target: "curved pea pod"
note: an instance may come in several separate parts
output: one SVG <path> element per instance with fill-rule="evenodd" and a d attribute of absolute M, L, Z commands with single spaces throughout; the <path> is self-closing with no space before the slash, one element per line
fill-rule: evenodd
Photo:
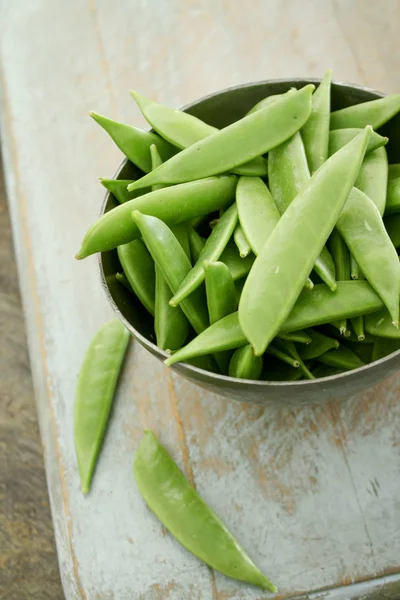
<path fill-rule="evenodd" d="M 289 341 L 295 342 L 308 345 L 308 344 L 312 343 L 312 338 L 307 332 L 303 331 L 299 331 L 280 333 L 278 336 L 279 339 Z"/>
<path fill-rule="evenodd" d="M 316 359 L 320 362 L 328 366 L 345 370 L 350 370 L 358 368 L 364 366 L 365 362 L 361 358 L 355 354 L 348 348 L 342 345 L 339 349 L 331 350 L 323 354 Z"/>
<path fill-rule="evenodd" d="M 206 241 L 203 249 L 197 261 L 191 270 L 189 271 L 170 301 L 170 306 L 177 306 L 195 290 L 199 287 L 204 280 L 204 276 L 203 261 L 213 261 L 218 260 L 233 233 L 237 223 L 237 207 L 234 203 L 222 216 Z"/>
<path fill-rule="evenodd" d="M 303 140 L 309 168 L 310 172 L 313 173 L 323 164 L 328 157 L 329 132 L 330 114 L 331 78 L 332 72 L 328 69 L 324 77 L 312 97 L 312 107 L 310 116 L 300 132 Z"/>
<path fill-rule="evenodd" d="M 83 493 L 88 494 L 94 470 L 100 451 L 107 425 L 115 390 L 121 367 L 130 338 L 129 332 L 120 321 L 114 320 L 107 323 L 100 328 L 92 340 L 86 352 L 79 374 L 75 397 L 74 410 L 74 432 L 75 448 Z"/>
<path fill-rule="evenodd" d="M 298 194 L 307 186 L 310 179 L 310 175 L 303 143 L 301 137 L 300 133 L 296 133 L 294 136 L 278 147 L 270 151 L 269 155 L 268 164 L 269 183 L 272 195 L 281 214 L 284 214 L 287 209 Z M 314 268 L 316 272 L 332 291 L 336 290 L 335 270 L 333 261 L 327 249 L 325 247 L 316 261 Z"/>
<path fill-rule="evenodd" d="M 269 236 L 280 219 L 280 214 L 276 206 L 273 198 L 267 186 L 260 178 L 254 177 L 240 177 L 236 189 L 236 202 L 238 210 L 239 220 L 244 233 L 254 253 L 258 255 Z"/>
<path fill-rule="evenodd" d="M 394 214 L 384 218 L 384 224 L 387 232 L 395 248 L 400 248 L 400 214 Z"/>
<path fill-rule="evenodd" d="M 354 186 L 365 193 L 376 205 L 381 215 L 385 212 L 388 178 L 388 163 L 386 149 L 382 147 L 372 152 L 365 157 Z"/>
<path fill-rule="evenodd" d="M 326 336 L 318 331 L 312 329 L 308 329 L 307 333 L 310 337 L 312 341 L 310 345 L 304 346 L 303 345 L 299 351 L 300 356 L 304 360 L 309 360 L 314 359 L 323 354 L 329 350 L 339 348 L 339 343 L 336 339 Z"/>
<path fill-rule="evenodd" d="M 336 319 L 347 317 L 351 318 L 362 314 L 366 314 L 381 310 L 383 302 L 370 285 L 365 281 L 338 282 L 338 291 L 334 294 L 323 284 L 316 285 L 312 291 L 305 291 L 301 293 L 290 315 L 281 328 L 281 332 L 294 331 L 328 323 Z M 239 323 L 239 316 L 237 311 L 215 323 L 191 341 L 187 345 L 165 361 L 167 366 L 193 357 L 225 350 L 235 349 L 247 344 L 248 341 Z"/>
<path fill-rule="evenodd" d="M 131 213 L 135 210 L 157 217 L 170 225 L 175 225 L 189 220 L 197 216 L 209 213 L 231 204 L 234 198 L 236 185 L 236 176 L 220 176 L 201 180 L 172 187 L 168 187 L 154 191 L 128 201 L 104 214 L 100 219 L 93 224 L 84 237 L 81 248 L 75 258 L 81 259 L 97 252 L 107 251 L 141 236 L 138 228 L 131 218 Z"/>
<path fill-rule="evenodd" d="M 214 323 L 237 310 L 237 302 L 235 285 L 231 274 L 228 268 L 224 263 L 218 262 L 205 262 L 203 266 L 205 275 L 205 282 L 208 312 L 209 316 L 210 324 Z M 227 373 L 231 356 L 231 351 L 217 353 L 215 357 L 223 375 Z"/>
<path fill-rule="evenodd" d="M 278 145 L 299 130 L 308 118 L 311 108 L 311 95 L 314 85 L 307 85 L 295 94 L 288 96 L 283 96 L 267 107 L 243 118 L 210 136 L 203 139 L 187 148 L 164 163 L 155 170 L 129 186 L 129 191 L 158 183 L 175 183 L 191 181 L 231 170 L 240 165 L 266 153 L 270 149 Z"/>
<path fill-rule="evenodd" d="M 295 88 L 291 88 L 284 94 L 275 94 L 264 98 L 255 105 L 248 111 L 247 115 L 253 114 L 253 113 L 257 111 L 265 108 L 270 105 L 278 99 L 282 97 L 284 95 L 290 95 L 296 92 L 298 90 Z"/>
<path fill-rule="evenodd" d="M 368 140 L 370 130 L 367 126 L 365 130 L 324 163 L 311 178 L 308 183 L 292 202 L 281 218 L 256 259 L 245 284 L 239 305 L 239 313 L 240 323 L 247 338 L 254 348 L 256 355 L 261 355 L 289 315 L 311 270 L 338 218 L 353 185 L 363 159 Z"/>
<path fill-rule="evenodd" d="M 349 128 L 345 129 L 337 129 L 329 131 L 329 138 L 328 155 L 330 156 L 336 152 L 360 133 L 363 130 L 359 128 Z M 371 133 L 366 151 L 366 155 L 371 152 L 387 144 L 389 140 L 388 138 L 380 135 L 373 130 Z"/>
<path fill-rule="evenodd" d="M 328 241 L 328 244 L 335 267 L 336 279 L 339 281 L 345 281 L 350 280 L 350 256 L 349 251 L 342 237 L 338 231 L 334 229 Z M 337 326 L 341 334 L 345 335 L 347 328 L 347 320 L 344 319 L 338 323 Z"/>
<path fill-rule="evenodd" d="M 132 289 L 148 312 L 154 316 L 155 306 L 155 279 L 154 262 L 149 252 L 141 239 L 137 239 L 118 247 L 118 256 L 122 267 Z"/>
<path fill-rule="evenodd" d="M 149 191 L 144 188 L 135 192 L 128 192 L 127 187 L 134 180 L 123 180 L 113 179 L 99 178 L 99 182 L 109 191 L 113 194 L 117 201 L 121 204 L 136 197 L 140 196 Z"/>
<path fill-rule="evenodd" d="M 330 129 L 355 128 L 363 128 L 369 124 L 373 129 L 377 129 L 388 121 L 400 111 L 400 94 L 386 96 L 386 97 L 362 103 L 341 109 L 331 113 L 330 124 Z"/>
<path fill-rule="evenodd" d="M 234 241 L 239 251 L 240 257 L 243 258 L 247 257 L 251 252 L 251 248 L 240 223 L 238 223 L 235 228 L 234 233 Z"/>
<path fill-rule="evenodd" d="M 400 273 L 399 260 L 395 249 L 386 231 L 381 217 L 374 203 L 362 192 L 354 187 L 350 193 L 337 222 L 336 226 L 358 264 L 362 273 L 380 296 L 391 313 L 393 322 L 399 322 Z"/>
<path fill-rule="evenodd" d="M 297 361 L 299 365 L 299 369 L 301 370 L 303 374 L 306 379 L 314 379 L 313 375 L 306 365 L 302 359 L 294 342 L 287 340 L 282 340 L 278 339 L 276 342 L 283 346 L 282 347 L 293 359 Z"/>
<path fill-rule="evenodd" d="M 189 227 L 188 232 L 189 243 L 190 247 L 190 251 L 193 264 L 194 264 L 198 261 L 200 254 L 204 247 L 206 241 L 193 227 Z"/>
<path fill-rule="evenodd" d="M 132 217 L 140 230 L 147 247 L 155 262 L 159 266 L 170 289 L 173 293 L 177 290 L 191 268 L 190 261 L 178 240 L 169 227 L 161 220 L 151 216 L 141 214 L 139 211 L 134 211 Z M 197 333 L 199 333 L 208 327 L 209 322 L 207 312 L 204 292 L 201 288 L 197 288 L 190 296 L 183 301 L 180 306 L 183 312 Z"/>
<path fill-rule="evenodd" d="M 131 96 L 134 98 L 147 122 L 153 127 L 153 129 L 174 146 L 183 149 L 187 148 L 205 138 L 218 132 L 217 128 L 207 124 L 199 119 L 187 113 L 154 102 L 146 98 L 134 91 L 130 91 Z M 267 162 L 263 157 L 259 156 L 249 162 L 239 166 L 232 171 L 236 174 L 242 174 L 256 176 L 265 176 L 267 173 Z"/>
<path fill-rule="evenodd" d="M 173 156 L 177 151 L 172 145 L 154 133 L 142 130 L 135 127 L 112 120 L 91 110 L 90 116 L 107 132 L 114 142 L 127 158 L 145 173 L 151 172 L 150 145 L 155 144 L 163 160 L 167 160 Z"/>
<path fill-rule="evenodd" d="M 373 346 L 372 356 L 371 357 L 371 361 L 375 361 L 380 359 L 399 350 L 400 348 L 400 339 L 394 339 L 378 338 Z"/>
<path fill-rule="evenodd" d="M 272 592 L 276 592 L 276 587 L 261 573 L 235 538 L 216 514 L 205 502 L 188 482 L 173 460 L 151 431 L 147 430 L 136 452 L 134 463 L 134 475 L 140 492 L 146 503 L 156 516 L 184 547 L 212 568 L 230 577 L 255 585 Z"/>
<path fill-rule="evenodd" d="M 385 214 L 388 215 L 400 212 L 400 177 L 396 178 L 392 178 L 388 180 L 387 191 L 386 205 L 385 210 Z"/>
<path fill-rule="evenodd" d="M 365 331 L 373 336 L 396 339 L 400 339 L 400 330 L 393 325 L 392 319 L 386 308 L 373 314 L 365 315 L 364 321 Z"/>
<path fill-rule="evenodd" d="M 234 282 L 247 276 L 254 262 L 255 258 L 254 254 L 249 254 L 247 257 L 243 258 L 240 257 L 238 250 L 234 242 L 230 241 L 225 248 L 220 257 L 219 260 L 228 266 L 228 267 L 234 280 Z"/>
<path fill-rule="evenodd" d="M 263 367 L 263 361 L 262 357 L 256 357 L 252 348 L 249 344 L 236 350 L 231 359 L 229 365 L 229 376 L 232 377 L 242 379 L 258 380 L 261 375 Z"/>
<path fill-rule="evenodd" d="M 398 164 L 393 164 L 389 165 L 388 170 L 388 177 L 389 179 L 400 178 L 400 163 Z"/>

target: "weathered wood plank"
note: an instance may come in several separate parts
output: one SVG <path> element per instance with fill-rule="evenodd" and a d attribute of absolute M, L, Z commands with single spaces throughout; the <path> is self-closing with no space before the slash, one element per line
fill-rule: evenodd
<path fill-rule="evenodd" d="M 266 595 L 213 573 L 182 549 L 145 508 L 133 480 L 131 462 L 143 427 L 152 426 L 205 498 L 214 506 L 261 566 L 279 584 L 283 599 L 321 588 L 338 588 L 330 597 L 389 595 L 398 584 L 397 576 L 341 590 L 341 586 L 398 572 L 400 549 L 398 488 L 399 456 L 397 429 L 400 378 L 396 377 L 375 390 L 344 405 L 294 411 L 279 409 L 272 411 L 232 403 L 200 390 L 172 375 L 136 345 L 130 354 L 91 496 L 83 499 L 79 491 L 72 436 L 72 401 L 76 374 L 89 337 L 110 312 L 101 293 L 94 258 L 77 265 L 72 259 L 88 223 L 97 217 L 102 193 L 95 181 L 95 175 L 111 176 L 120 154 L 86 116 L 89 108 L 137 125 L 144 123 L 127 92 L 131 87 L 170 105 L 180 105 L 212 91 L 245 81 L 286 76 L 320 76 L 329 65 L 337 78 L 375 86 L 389 92 L 400 89 L 397 36 L 393 23 L 400 14 L 399 3 L 389 1 L 383 11 L 370 2 L 283 2 L 255 0 L 248 11 L 238 2 L 160 0 L 152 3 L 98 0 L 87 4 L 20 0 L 2 6 L 2 127 L 13 225 L 28 329 L 31 358 L 60 563 L 67 598 L 208 599 L 255 600 Z M 384 14 L 392 25 L 384 28 Z"/>

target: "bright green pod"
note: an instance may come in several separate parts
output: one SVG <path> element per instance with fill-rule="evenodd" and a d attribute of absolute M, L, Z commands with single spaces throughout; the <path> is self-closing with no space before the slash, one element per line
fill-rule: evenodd
<path fill-rule="evenodd" d="M 160 219 L 169 225 L 175 225 L 179 223 L 188 221 L 196 216 L 210 213 L 230 205 L 234 199 L 237 178 L 233 176 L 222 176 L 209 178 L 172 187 L 168 187 L 154 191 L 128 201 L 102 215 L 92 226 L 86 234 L 76 258 L 81 259 L 95 253 L 110 250 L 120 245 L 127 243 L 140 236 L 139 229 L 131 218 L 131 213 L 135 210 Z"/>
<path fill-rule="evenodd" d="M 127 187 L 133 180 L 123 180 L 113 179 L 99 178 L 99 182 L 109 191 L 110 191 L 119 203 L 122 204 L 134 198 L 142 195 L 148 192 L 145 188 L 143 189 L 132 192 L 128 192 Z"/>
<path fill-rule="evenodd" d="M 389 215 L 400 212 L 400 177 L 396 178 L 388 179 L 387 192 L 386 204 L 385 211 L 385 215 Z"/>
<path fill-rule="evenodd" d="M 146 98 L 134 91 L 129 92 L 138 105 L 144 117 L 157 133 L 174 146 L 183 149 L 187 148 L 205 138 L 218 132 L 217 128 L 212 126 L 189 114 L 157 103 Z M 242 174 L 252 176 L 263 176 L 267 175 L 267 161 L 261 156 L 260 156 L 247 163 L 239 166 L 231 171 L 236 174 Z"/>
<path fill-rule="evenodd" d="M 339 349 L 331 350 L 316 358 L 320 362 L 328 366 L 345 370 L 350 370 L 358 368 L 364 366 L 365 362 L 357 355 L 345 346 L 341 346 Z"/>
<path fill-rule="evenodd" d="M 213 175 L 227 172 L 240 165 L 264 154 L 287 139 L 302 127 L 309 115 L 311 108 L 311 96 L 314 86 L 309 84 L 291 96 L 284 96 L 265 108 L 245 117 L 190 146 L 164 163 L 160 167 L 129 186 L 130 190 L 137 189 L 158 183 L 164 183 L 168 184 L 192 181 Z"/>
<path fill-rule="evenodd" d="M 390 312 L 395 323 L 399 321 L 400 274 L 399 261 L 396 251 L 386 231 L 381 217 L 374 203 L 362 192 L 354 187 L 350 193 L 337 222 L 336 226 L 350 251 L 356 260 L 363 275 L 381 297 Z"/>
<path fill-rule="evenodd" d="M 341 109 L 331 113 L 330 124 L 330 129 L 355 128 L 363 128 L 369 125 L 375 130 L 383 125 L 399 112 L 400 108 L 400 94 L 396 94 L 383 97 L 379 99 L 361 103 Z"/>
<path fill-rule="evenodd" d="M 391 316 L 386 308 L 372 314 L 365 316 L 364 323 L 365 331 L 374 336 L 395 339 L 400 339 L 400 329 L 394 325 Z"/>
<path fill-rule="evenodd" d="M 284 95 L 290 95 L 294 93 L 296 93 L 297 89 L 295 88 L 291 88 L 284 94 L 275 94 L 264 98 L 251 108 L 247 113 L 247 115 L 253 114 L 253 113 L 257 111 L 265 108 L 270 105 L 278 99 L 282 97 Z"/>
<path fill-rule="evenodd" d="M 400 350 L 400 339 L 394 339 L 378 338 L 374 344 L 371 359 L 371 361 L 375 361 L 385 357 L 399 350 Z"/>
<path fill-rule="evenodd" d="M 388 177 L 389 179 L 400 178 L 400 163 L 398 164 L 393 164 L 389 165 L 388 170 Z"/>
<path fill-rule="evenodd" d="M 235 538 L 216 514 L 205 502 L 189 483 L 170 456 L 151 431 L 147 430 L 136 452 L 134 463 L 134 475 L 140 492 L 146 503 L 160 521 L 184 547 L 212 568 L 228 576 L 260 587 L 273 593 L 277 591 L 275 586 L 261 573 Z"/>
<path fill-rule="evenodd" d="M 299 353 L 303 360 L 311 360 L 316 358 L 321 355 L 330 350 L 339 348 L 339 342 L 335 339 L 327 336 L 314 329 L 309 329 L 305 331 L 310 337 L 312 341 L 309 345 L 300 347 Z"/>
<path fill-rule="evenodd" d="M 170 306 L 176 306 L 179 304 L 199 287 L 204 280 L 204 276 L 203 261 L 214 261 L 218 260 L 232 235 L 237 223 L 237 209 L 236 204 L 234 204 L 226 210 L 222 216 L 206 241 L 203 249 L 200 254 L 198 260 L 193 267 L 188 273 L 175 292 L 173 297 L 170 301 Z"/>
<path fill-rule="evenodd" d="M 318 87 L 314 92 L 312 98 L 312 106 L 309 118 L 301 130 L 301 135 L 303 140 L 309 168 L 311 175 L 328 159 L 330 113 L 331 81 L 332 72 L 328 68 L 324 77 Z"/>
<path fill-rule="evenodd" d="M 371 128 L 367 127 L 365 130 L 324 163 L 315 173 L 287 209 L 274 229 L 255 261 L 245 284 L 239 305 L 240 324 L 249 342 L 253 345 L 256 355 L 261 355 L 288 317 L 310 272 L 338 218 L 356 178 L 364 156 Z"/>
<path fill-rule="evenodd" d="M 360 133 L 363 130 L 359 128 L 349 128 L 347 129 L 341 129 L 331 130 L 329 133 L 329 138 L 328 155 L 330 156 L 336 152 Z M 371 152 L 387 144 L 389 140 L 388 138 L 380 135 L 373 130 L 371 133 L 366 151 L 366 155 Z"/>
<path fill-rule="evenodd" d="M 91 111 L 90 115 L 109 135 L 118 147 L 129 160 L 145 173 L 149 173 L 151 170 L 150 145 L 155 144 L 163 161 L 167 160 L 173 156 L 178 151 L 172 145 L 154 133 L 142 130 L 132 126 L 118 122 Z"/>
<path fill-rule="evenodd" d="M 252 250 L 243 230 L 243 229 L 240 223 L 238 223 L 235 228 L 233 238 L 234 236 L 234 241 L 238 249 L 241 258 L 245 258 L 250 254 Z"/>
<path fill-rule="evenodd" d="M 387 232 L 395 248 L 400 248 L 400 213 L 388 216 L 384 218 L 384 224 Z"/>
<path fill-rule="evenodd" d="M 229 365 L 229 376 L 232 377 L 241 379 L 258 380 L 261 375 L 263 367 L 263 361 L 262 357 L 256 357 L 251 346 L 249 344 L 237 349 L 232 356 Z"/>
<path fill-rule="evenodd" d="M 120 371 L 130 338 L 130 333 L 119 320 L 112 320 L 101 327 L 92 340 L 87 350 L 80 369 L 75 396 L 74 409 L 74 435 L 75 447 L 82 490 L 86 495 L 89 491 L 93 474 L 108 423 L 109 416 Z"/>
<path fill-rule="evenodd" d="M 278 147 L 271 150 L 269 154 L 268 165 L 269 183 L 272 195 L 281 214 L 284 214 L 287 209 L 299 193 L 307 186 L 310 179 L 310 174 L 304 147 L 300 133 L 299 132 Z M 336 283 L 334 262 L 327 249 L 324 247 L 314 266 L 314 270 L 333 292 L 336 290 Z"/>
<path fill-rule="evenodd" d="M 150 314 L 154 316 L 155 308 L 155 277 L 154 262 L 149 252 L 141 239 L 137 239 L 118 247 L 118 257 L 125 274 L 133 291 L 140 301 Z"/>
<path fill-rule="evenodd" d="M 220 257 L 219 260 L 228 266 L 234 280 L 234 282 L 247 276 L 254 262 L 255 258 L 254 254 L 249 254 L 247 257 L 243 258 L 240 257 L 237 247 L 232 240 L 230 241 L 225 248 Z"/>
<path fill-rule="evenodd" d="M 351 320 L 351 324 L 353 328 L 354 332 L 357 337 L 358 341 L 363 342 L 365 339 L 364 320 L 364 316 L 360 315 L 362 316 L 355 317 Z"/>
<path fill-rule="evenodd" d="M 388 162 L 386 148 L 382 147 L 370 153 L 365 157 L 359 173 L 355 183 L 355 187 L 365 193 L 374 203 L 377 207 L 381 216 L 384 214 L 385 210 L 388 182 Z"/>
<path fill-rule="evenodd" d="M 156 264 L 159 266 L 170 289 L 174 294 L 192 267 L 188 257 L 177 239 L 169 227 L 162 221 L 154 217 L 142 214 L 138 211 L 134 211 L 132 216 L 142 235 L 145 243 Z M 197 288 L 189 297 L 182 301 L 180 307 L 197 333 L 199 333 L 208 327 L 209 323 L 204 292 L 201 288 Z"/>
<path fill-rule="evenodd" d="M 370 285 L 365 281 L 338 282 L 337 293 L 332 294 L 328 288 L 323 284 L 316 285 L 312 291 L 303 291 L 300 295 L 288 318 L 281 328 L 282 332 L 308 328 L 329 323 L 336 319 L 349 318 L 378 311 L 382 308 L 383 302 Z M 232 313 L 209 327 L 166 361 L 165 364 L 170 365 L 193 357 L 225 350 L 235 349 L 249 343 L 239 323 L 239 313 Z"/>

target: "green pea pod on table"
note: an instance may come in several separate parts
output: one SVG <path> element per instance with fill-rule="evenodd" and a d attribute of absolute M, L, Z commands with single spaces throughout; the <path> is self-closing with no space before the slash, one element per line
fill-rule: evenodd
<path fill-rule="evenodd" d="M 129 332 L 120 321 L 114 320 L 107 323 L 100 328 L 92 340 L 86 352 L 79 374 L 75 397 L 74 410 L 74 433 L 75 447 L 83 494 L 89 492 L 94 469 L 98 458 L 107 426 L 115 390 L 121 367 L 130 338 Z"/>
<path fill-rule="evenodd" d="M 188 482 L 171 457 L 152 432 L 147 430 L 136 452 L 134 463 L 134 475 L 140 492 L 146 503 L 156 516 L 184 547 L 212 568 L 230 577 L 255 585 L 275 593 L 276 588 L 261 572 L 254 564 L 239 543 L 216 514 L 205 502 Z"/>
<path fill-rule="evenodd" d="M 367 127 L 364 131 L 326 161 L 314 174 L 304 188 L 296 197 L 284 213 L 256 259 L 245 283 L 239 305 L 240 324 L 248 340 L 252 344 L 256 355 L 261 355 L 288 317 L 300 293 L 305 281 L 321 251 L 338 218 L 356 178 L 364 156 L 371 128 Z"/>
<path fill-rule="evenodd" d="M 243 229 L 240 223 L 238 223 L 235 228 L 234 233 L 234 241 L 239 251 L 240 257 L 243 258 L 247 257 L 250 253 L 252 251 L 249 243 L 246 237 Z"/>
<path fill-rule="evenodd" d="M 256 357 L 251 346 L 248 344 L 236 350 L 233 354 L 229 364 L 229 376 L 232 377 L 242 379 L 258 380 L 261 375 L 263 367 L 263 361 L 262 357 Z"/>
<path fill-rule="evenodd" d="M 115 179 L 99 178 L 99 182 L 109 191 L 113 194 L 117 201 L 121 204 L 136 197 L 140 196 L 144 194 L 148 191 L 144 188 L 133 192 L 128 192 L 127 187 L 134 180 L 121 180 Z"/>
<path fill-rule="evenodd" d="M 329 138 L 328 155 L 330 156 L 336 152 L 360 133 L 363 130 L 359 128 L 350 128 L 346 129 L 337 129 L 329 131 Z M 388 138 L 380 135 L 373 130 L 371 133 L 366 151 L 366 155 L 371 152 L 387 144 L 389 140 Z"/>
<path fill-rule="evenodd" d="M 142 130 L 135 127 L 118 122 L 101 115 L 91 110 L 90 116 L 107 132 L 118 147 L 129 160 L 145 173 L 151 172 L 150 145 L 155 144 L 163 160 L 171 158 L 178 151 L 172 145 L 154 133 Z"/>
<path fill-rule="evenodd" d="M 137 189 L 158 183 L 170 184 L 190 181 L 229 171 L 246 162 L 264 154 L 287 139 L 302 127 L 309 115 L 311 108 L 311 96 L 314 86 L 309 84 L 291 96 L 283 96 L 267 107 L 241 119 L 210 136 L 205 138 L 183 150 L 152 172 L 130 185 L 129 190 Z"/>
<path fill-rule="evenodd" d="M 400 178 L 400 163 L 396 164 L 393 164 L 389 165 L 388 172 L 388 178 L 391 179 L 396 178 Z"/>
<path fill-rule="evenodd" d="M 154 262 L 149 252 L 141 239 L 137 239 L 118 247 L 118 256 L 122 267 L 132 289 L 140 301 L 150 314 L 154 316 L 155 310 L 155 277 Z"/>
<path fill-rule="evenodd" d="M 309 360 L 314 359 L 323 354 L 329 350 L 339 348 L 339 342 L 335 339 L 327 336 L 314 329 L 307 329 L 306 331 L 312 340 L 311 344 L 306 346 L 302 346 L 299 351 L 300 355 L 303 360 Z"/>
<path fill-rule="evenodd" d="M 316 359 L 320 362 L 328 366 L 345 370 L 350 370 L 358 368 L 365 365 L 365 363 L 360 357 L 355 354 L 348 348 L 342 345 L 339 349 L 330 350 L 323 354 Z"/>
<path fill-rule="evenodd" d="M 394 339 L 378 338 L 374 344 L 371 359 L 372 361 L 376 361 L 397 351 L 400 350 L 400 339 Z"/>
<path fill-rule="evenodd" d="M 342 237 L 338 231 L 334 229 L 328 241 L 328 246 L 335 265 L 336 281 L 346 281 L 350 280 L 350 253 Z M 341 334 L 345 335 L 347 328 L 347 319 L 343 319 L 338 325 Z"/>
<path fill-rule="evenodd" d="M 156 190 L 128 201 L 102 215 L 92 226 L 86 234 L 76 258 L 81 259 L 97 252 L 107 251 L 140 237 L 139 229 L 131 218 L 131 214 L 135 209 L 148 215 L 157 217 L 170 225 L 188 221 L 197 216 L 210 213 L 230 205 L 234 199 L 237 180 L 235 176 L 219 176 Z"/>
<path fill-rule="evenodd" d="M 204 280 L 204 276 L 203 261 L 213 261 L 218 260 L 232 235 L 237 223 L 237 208 L 235 203 L 230 208 L 226 210 L 222 216 L 206 241 L 203 249 L 200 254 L 198 260 L 186 276 L 179 286 L 178 290 L 174 292 L 174 296 L 170 301 L 170 306 L 177 306 L 195 290 L 199 287 Z"/>
<path fill-rule="evenodd" d="M 387 192 L 386 204 L 385 211 L 385 215 L 388 215 L 400 212 L 400 177 L 388 179 Z"/>
<path fill-rule="evenodd" d="M 391 95 L 375 100 L 358 104 L 335 111 L 331 113 L 330 124 L 330 129 L 355 128 L 363 128 L 369 124 L 375 130 L 383 125 L 399 112 L 400 108 L 400 94 Z"/>
<path fill-rule="evenodd" d="M 380 215 L 384 215 L 386 202 L 388 177 L 388 163 L 386 149 L 382 147 L 370 153 L 365 157 L 354 186 L 364 192 L 375 204 L 379 211 Z"/>
<path fill-rule="evenodd" d="M 146 98 L 134 91 L 130 92 L 148 123 L 153 127 L 153 129 L 174 146 L 183 149 L 187 148 L 205 138 L 218 132 L 217 128 L 207 124 L 196 117 L 184 112 L 157 103 Z M 237 174 L 243 174 L 253 176 L 265 176 L 267 173 L 267 165 L 266 160 L 260 156 L 255 158 L 251 161 L 237 167 L 231 171 Z"/>
<path fill-rule="evenodd" d="M 395 248 L 400 248 L 400 214 L 394 214 L 384 218 L 384 225 L 387 232 Z"/>
<path fill-rule="evenodd" d="M 300 295 L 289 316 L 281 327 L 280 332 L 292 331 L 308 328 L 329 323 L 336 319 L 349 318 L 378 311 L 384 306 L 382 300 L 366 281 L 338 282 L 337 293 L 332 294 L 328 288 L 323 284 L 316 285 L 312 291 L 303 291 Z M 171 365 L 177 362 L 184 361 L 191 357 L 226 350 L 236 349 L 249 343 L 239 323 L 239 314 L 235 312 L 210 326 L 203 332 L 165 361 L 165 365 Z"/>
<path fill-rule="evenodd" d="M 300 133 L 296 133 L 294 136 L 276 148 L 270 151 L 268 162 L 269 183 L 272 195 L 281 214 L 283 215 L 298 194 L 307 186 L 310 179 L 310 174 L 304 147 Z M 336 290 L 335 270 L 333 260 L 325 247 L 316 261 L 314 268 L 316 272 L 332 291 Z"/>
<path fill-rule="evenodd" d="M 314 92 L 312 98 L 312 107 L 310 116 L 300 132 L 303 140 L 309 168 L 311 174 L 315 172 L 325 161 L 328 157 L 329 133 L 330 111 L 331 83 L 332 70 L 328 70 L 318 87 Z"/>
<path fill-rule="evenodd" d="M 386 231 L 381 217 L 378 210 L 372 201 L 363 192 L 353 187 L 337 221 L 336 226 L 358 264 L 362 273 L 380 296 L 391 313 L 393 322 L 398 324 L 399 318 L 400 274 L 399 262 L 396 251 Z"/>

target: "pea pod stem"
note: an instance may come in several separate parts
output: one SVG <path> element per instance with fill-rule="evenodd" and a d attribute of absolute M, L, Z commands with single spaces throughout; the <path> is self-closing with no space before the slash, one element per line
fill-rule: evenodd
<path fill-rule="evenodd" d="M 335 228 L 330 237 L 328 243 L 331 255 L 335 265 L 336 279 L 339 281 L 346 281 L 350 280 L 350 253 L 340 233 Z M 345 335 L 347 328 L 347 319 L 343 319 L 336 325 L 342 335 Z"/>
<path fill-rule="evenodd" d="M 276 343 L 273 343 L 268 346 L 266 350 L 266 354 L 273 356 L 295 368 L 299 368 L 300 364 L 299 361 L 291 356 L 283 350 L 276 346 Z"/>
<path fill-rule="evenodd" d="M 239 251 L 240 257 L 243 258 L 247 257 L 251 253 L 251 248 L 249 243 L 246 237 L 242 226 L 238 223 L 234 231 L 234 240 L 237 247 Z"/>

